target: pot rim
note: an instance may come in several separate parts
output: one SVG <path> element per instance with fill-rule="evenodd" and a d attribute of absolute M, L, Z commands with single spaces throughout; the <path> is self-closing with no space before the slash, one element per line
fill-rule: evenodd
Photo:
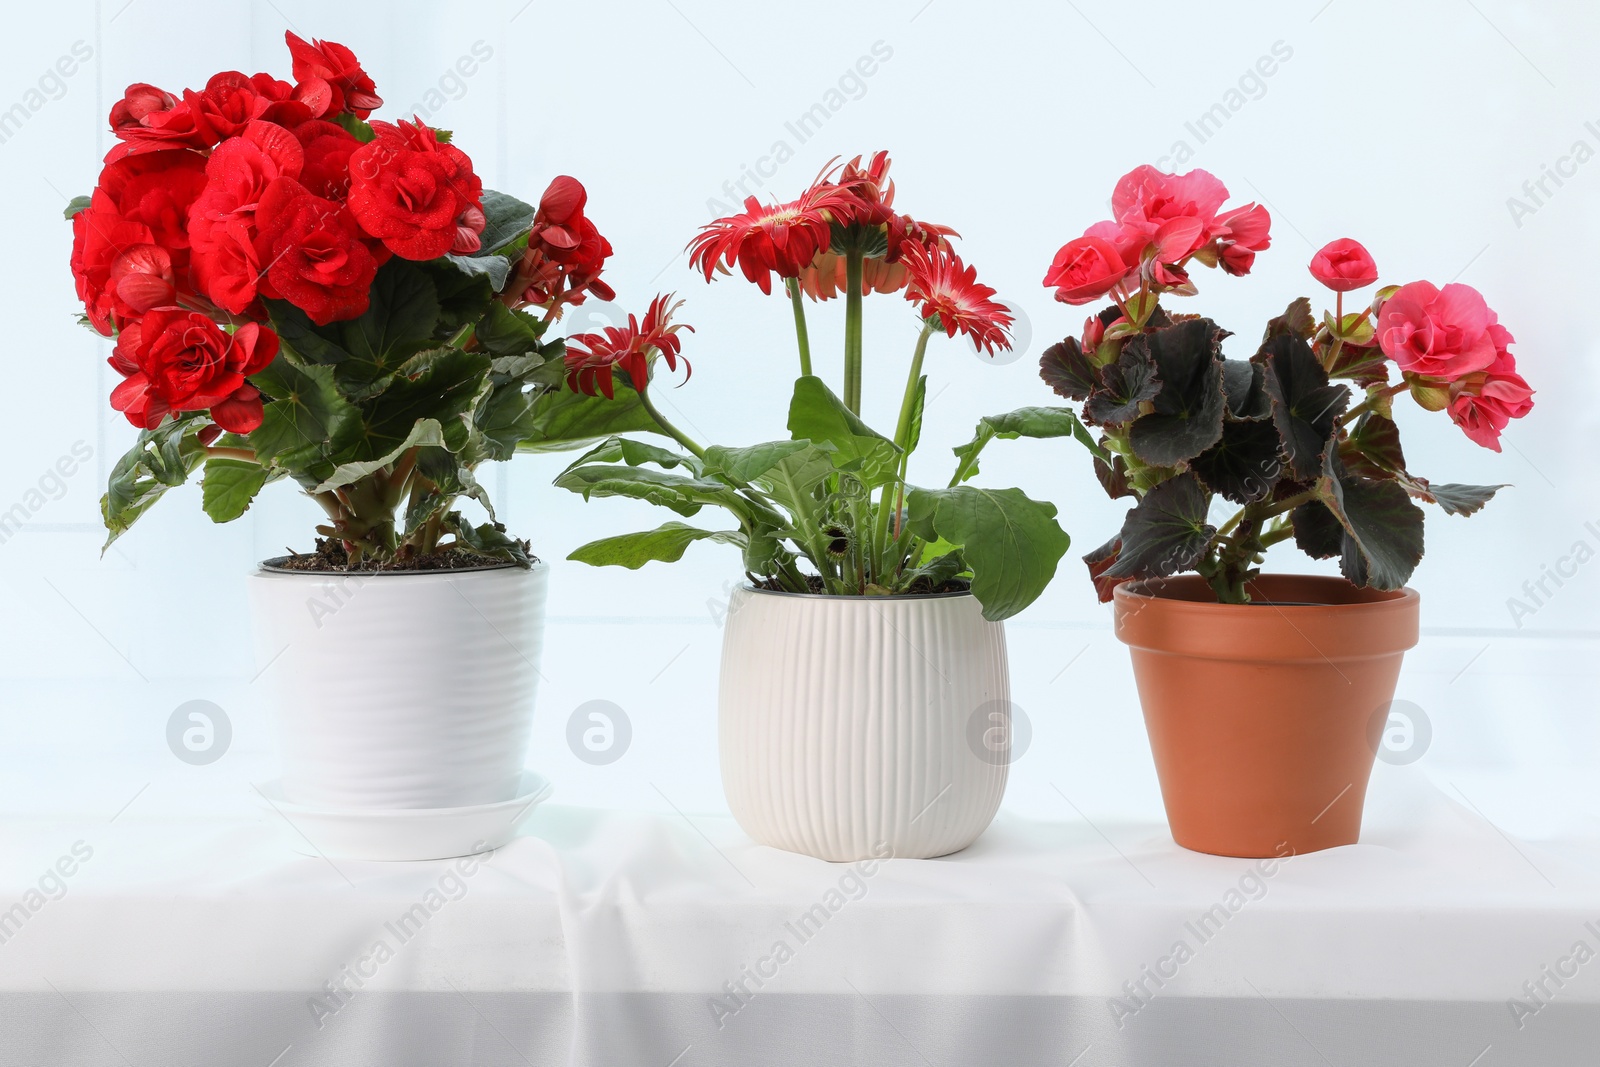
<path fill-rule="evenodd" d="M 763 595 L 814 601 L 849 601 L 887 603 L 911 601 L 926 601 L 974 596 L 970 589 L 952 592 L 912 594 L 874 595 L 839 595 L 824 593 L 802 593 L 780 590 L 773 590 L 756 587 L 745 581 L 738 587 L 739 591 Z"/>
<path fill-rule="evenodd" d="M 549 568 L 549 564 L 541 559 L 535 559 L 527 569 L 511 561 L 500 561 L 467 567 L 445 568 L 426 570 L 349 571 L 291 569 L 278 565 L 291 556 L 283 555 L 258 562 L 253 574 L 257 576 L 269 575 L 296 578 L 324 579 L 335 578 L 436 578 L 456 575 L 511 570 L 533 572 Z"/>
<path fill-rule="evenodd" d="M 1131 601 L 1161 602 L 1171 610 L 1191 610 L 1199 612 L 1236 611 L 1271 605 L 1281 612 L 1330 611 L 1389 611 L 1412 607 L 1420 601 L 1420 593 L 1412 587 L 1405 586 L 1398 590 L 1378 590 L 1357 586 L 1341 576 L 1318 575 L 1276 572 L 1260 574 L 1260 578 L 1306 581 L 1332 588 L 1363 590 L 1379 594 L 1378 599 L 1350 602 L 1225 604 L 1215 601 L 1194 600 L 1161 594 L 1160 587 L 1167 583 L 1204 584 L 1205 580 L 1198 575 L 1188 574 L 1128 581 L 1117 585 L 1112 593 L 1119 604 Z"/>

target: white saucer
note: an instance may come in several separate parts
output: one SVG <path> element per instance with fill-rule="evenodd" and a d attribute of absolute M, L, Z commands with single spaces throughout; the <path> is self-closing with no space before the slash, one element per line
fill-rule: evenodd
<path fill-rule="evenodd" d="M 526 770 L 515 798 L 497 803 L 433 809 L 387 809 L 317 808 L 292 803 L 284 798 L 279 780 L 264 783 L 257 788 L 258 800 L 274 813 L 273 818 L 288 835 L 293 849 L 303 855 L 331 858 L 392 861 L 446 859 L 482 853 L 506 844 L 532 809 L 551 795 L 554 786 L 540 775 Z"/>

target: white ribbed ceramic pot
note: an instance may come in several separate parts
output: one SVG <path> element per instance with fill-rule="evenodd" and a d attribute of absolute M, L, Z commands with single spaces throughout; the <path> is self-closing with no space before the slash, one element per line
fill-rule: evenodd
<path fill-rule="evenodd" d="M 851 861 L 881 854 L 884 846 L 896 857 L 928 858 L 955 852 L 971 844 L 991 822 L 1005 790 L 1009 759 L 1009 678 L 1004 625 L 983 620 L 979 603 L 969 594 L 897 597 L 841 597 L 776 593 L 743 587 L 734 592 L 725 628 L 719 699 L 720 756 L 724 787 L 731 810 L 744 831 L 761 843 L 831 861 Z"/>
<path fill-rule="evenodd" d="M 395 809 L 446 808 L 497 803 L 517 796 L 529 741 L 543 634 L 548 565 L 542 564 L 433 572 L 326 574 L 274 570 L 270 561 L 249 578 L 257 660 L 277 721 L 283 765 L 282 794 L 295 804 L 333 808 Z"/>

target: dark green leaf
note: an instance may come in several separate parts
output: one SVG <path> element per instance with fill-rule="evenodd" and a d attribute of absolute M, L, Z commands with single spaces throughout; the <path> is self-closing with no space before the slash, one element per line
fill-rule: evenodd
<path fill-rule="evenodd" d="M 629 389 L 620 389 L 612 400 L 563 389 L 559 391 L 543 393 L 535 399 L 532 429 L 518 446 L 518 451 L 531 452 L 563 451 L 585 447 L 593 442 L 613 435 L 634 432 L 662 433 L 661 428 L 643 407 L 637 394 Z"/>
<path fill-rule="evenodd" d="M 1269 320 L 1263 339 L 1263 346 L 1279 337 L 1290 336 L 1298 337 L 1308 341 L 1316 330 L 1316 322 L 1309 299 L 1305 297 L 1300 297 L 1292 301 L 1283 315 Z"/>
<path fill-rule="evenodd" d="M 1221 435 L 1225 408 L 1219 347 L 1223 334 L 1210 319 L 1190 319 L 1129 341 L 1123 350 L 1148 345 L 1161 386 L 1152 401 L 1152 412 L 1134 421 L 1128 439 L 1135 455 L 1149 465 L 1171 467 L 1194 458 L 1217 442 Z"/>
<path fill-rule="evenodd" d="M 419 420 L 432 420 L 438 424 L 445 446 L 456 452 L 464 446 L 469 433 L 468 416 L 474 410 L 481 390 L 485 387 L 490 361 L 485 354 L 446 347 L 422 352 L 403 364 L 382 393 L 362 403 L 361 443 L 351 459 L 365 461 L 392 454 L 412 435 Z"/>
<path fill-rule="evenodd" d="M 405 437 L 393 442 L 387 450 L 369 459 L 346 461 L 338 464 L 333 472 L 311 490 L 315 493 L 327 492 L 353 484 L 396 462 L 410 448 L 444 448 L 445 438 L 439 422 L 433 418 L 416 419 Z"/>
<path fill-rule="evenodd" d="M 1018 489 L 987 490 L 968 485 L 938 490 L 913 489 L 907 499 L 908 524 L 925 541 L 938 537 L 959 548 L 972 575 L 972 592 L 982 606 L 984 617 L 995 622 L 1013 616 L 1031 604 L 1046 588 L 1071 541 L 1056 520 L 1057 510 L 1053 504 L 1031 500 Z"/>
<path fill-rule="evenodd" d="M 1192 569 L 1205 554 L 1217 530 L 1206 521 L 1211 497 L 1195 474 L 1185 473 L 1161 483 L 1150 490 L 1126 517 L 1119 537 L 1120 550 L 1114 563 L 1101 572 L 1107 578 L 1136 578 L 1165 577 Z"/>
<path fill-rule="evenodd" d="M 1338 520 L 1325 505 L 1316 500 L 1294 508 L 1289 514 L 1296 544 L 1301 551 L 1315 559 L 1326 559 L 1338 556 L 1345 550 L 1346 533 Z"/>
<path fill-rule="evenodd" d="M 1090 396 L 1083 409 L 1085 419 L 1094 424 L 1107 427 L 1119 427 L 1139 417 L 1145 404 L 1153 400 L 1162 387 L 1147 344 L 1131 342 L 1124 344 L 1116 362 L 1101 369 L 1099 384 Z"/>
<path fill-rule="evenodd" d="M 466 272 L 453 263 L 457 257 L 444 257 L 440 259 L 417 264 L 433 282 L 440 307 L 440 316 L 433 333 L 434 340 L 449 340 L 469 324 L 474 325 L 480 320 L 494 300 L 495 290 L 487 274 Z"/>
<path fill-rule="evenodd" d="M 1406 470 L 1398 426 L 1390 419 L 1370 411 L 1360 416 L 1339 445 L 1340 457 L 1348 473 L 1356 476 L 1372 478 L 1393 478 L 1396 473 Z"/>
<path fill-rule="evenodd" d="M 1285 470 L 1279 433 L 1271 422 L 1258 422 L 1226 422 L 1221 441 L 1192 461 L 1192 468 L 1212 491 L 1240 504 L 1248 504 L 1267 499 Z"/>
<path fill-rule="evenodd" d="M 524 311 L 512 311 L 496 300 L 490 306 L 475 331 L 480 347 L 497 356 L 516 356 L 538 350 L 545 327 L 541 321 Z"/>
<path fill-rule="evenodd" d="M 1224 391 L 1227 402 L 1227 417 L 1238 420 L 1259 420 L 1269 418 L 1271 413 L 1270 399 L 1264 391 L 1264 370 L 1260 363 L 1226 359 L 1222 361 Z"/>
<path fill-rule="evenodd" d="M 508 535 L 503 524 L 492 522 L 475 526 L 466 521 L 457 513 L 451 512 L 443 523 L 444 527 L 455 535 L 457 547 L 478 556 L 515 563 L 525 568 L 531 566 L 532 561 L 524 544 Z"/>
<path fill-rule="evenodd" d="M 474 415 L 474 426 L 481 439 L 486 458 L 501 461 L 510 459 L 515 453 L 519 442 L 533 432 L 535 421 L 533 398 L 518 384 L 507 384 L 491 390 L 480 402 Z"/>
<path fill-rule="evenodd" d="M 480 250 L 474 255 L 480 258 L 489 256 L 515 240 L 529 229 L 536 214 L 536 209 L 515 197 L 494 190 L 484 189 L 481 199 L 486 225 L 480 236 Z"/>
<path fill-rule="evenodd" d="M 1090 358 L 1083 351 L 1078 339 L 1070 337 L 1048 347 L 1040 358 L 1040 377 L 1061 397 L 1076 401 L 1085 401 L 1099 384 L 1098 370 Z"/>
<path fill-rule="evenodd" d="M 297 366 L 280 355 L 267 369 L 250 379 L 268 397 L 261 425 L 248 436 L 258 459 L 294 471 L 308 471 L 316 481 L 330 473 L 337 460 L 360 441 L 360 411 L 343 398 L 334 382 L 333 369 L 322 365 Z"/>
<path fill-rule="evenodd" d="M 1304 340 L 1293 334 L 1282 334 L 1270 340 L 1255 358 L 1264 364 L 1264 388 L 1271 401 L 1272 420 L 1283 440 L 1289 464 L 1295 478 L 1304 480 L 1316 477 L 1322 468 L 1324 455 L 1338 421 L 1350 400 L 1350 390 L 1342 385 L 1331 385 L 1327 375 Z"/>
<path fill-rule="evenodd" d="M 448 254 L 442 259 L 463 274 L 480 276 L 487 279 L 493 291 L 498 292 L 506 285 L 511 269 L 511 263 L 507 258 L 498 255 L 476 256 L 465 256 Z"/>
<path fill-rule="evenodd" d="M 1421 509 L 1412 503 L 1406 489 L 1396 482 L 1343 477 L 1335 456 L 1329 455 L 1317 485 L 1319 498 L 1342 526 L 1346 535 L 1342 547 L 1341 571 L 1353 584 L 1387 590 L 1401 589 L 1423 557 L 1424 517 Z"/>

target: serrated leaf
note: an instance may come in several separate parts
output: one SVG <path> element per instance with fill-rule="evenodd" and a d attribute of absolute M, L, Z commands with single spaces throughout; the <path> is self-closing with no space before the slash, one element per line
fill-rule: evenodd
<path fill-rule="evenodd" d="M 1212 497 L 1194 473 L 1184 473 L 1161 483 L 1151 489 L 1127 515 L 1119 536 L 1120 548 L 1116 560 L 1100 573 L 1105 578 L 1136 578 L 1165 577 L 1192 569 L 1205 554 L 1217 530 L 1206 521 Z"/>
<path fill-rule="evenodd" d="M 487 278 L 493 291 L 498 292 L 503 289 L 510 275 L 511 263 L 507 258 L 497 255 L 490 255 L 479 257 L 448 254 L 441 258 L 456 269 L 468 275 L 480 275 Z"/>
<path fill-rule="evenodd" d="M 397 442 L 387 451 L 369 460 L 349 461 L 337 465 L 331 474 L 312 489 L 313 493 L 327 492 L 353 484 L 394 463 L 409 449 L 415 447 L 432 447 L 443 448 L 445 444 L 444 434 L 438 421 L 433 419 L 420 419 L 415 422 L 407 436 Z"/>
<path fill-rule="evenodd" d="M 1143 411 L 1143 405 L 1153 400 L 1162 387 L 1148 347 L 1131 341 L 1123 345 L 1116 361 L 1100 369 L 1098 385 L 1089 397 L 1083 409 L 1085 419 L 1094 424 L 1112 428 L 1119 427 L 1139 417 Z"/>
<path fill-rule="evenodd" d="M 1318 475 L 1335 428 L 1350 399 L 1350 390 L 1342 385 L 1333 385 L 1308 345 L 1300 337 L 1286 334 L 1270 340 L 1256 357 L 1264 366 L 1264 388 L 1272 404 L 1272 420 L 1284 442 L 1284 449 L 1294 478 L 1308 480 Z"/>
<path fill-rule="evenodd" d="M 243 515 L 269 477 L 269 469 L 253 461 L 216 457 L 206 459 L 202 481 L 202 506 L 206 514 L 216 523 L 229 522 Z"/>
<path fill-rule="evenodd" d="M 1447 514 L 1467 516 L 1474 514 L 1496 495 L 1498 489 L 1509 487 L 1505 484 L 1487 486 L 1455 483 L 1434 484 L 1423 478 L 1404 473 L 1399 480 L 1411 495 L 1428 503 L 1438 504 Z"/>
<path fill-rule="evenodd" d="M 1192 459 L 1216 443 L 1221 437 L 1225 406 L 1219 345 L 1223 334 L 1210 319 L 1194 319 L 1136 338 L 1125 345 L 1124 351 L 1147 344 L 1161 388 L 1151 400 L 1152 412 L 1135 420 L 1129 430 L 1129 442 L 1135 455 L 1150 466 L 1171 467 Z"/>
<path fill-rule="evenodd" d="M 496 300 L 489 307 L 476 329 L 478 344 L 485 350 L 496 356 L 514 356 L 538 350 L 545 328 L 543 322 L 525 312 L 508 309 Z"/>
<path fill-rule="evenodd" d="M 457 513 L 453 512 L 444 519 L 443 527 L 455 535 L 457 547 L 472 554 L 487 558 L 513 562 L 524 568 L 531 566 L 532 561 L 521 542 L 509 536 L 504 525 L 497 522 L 492 522 L 474 526 Z"/>
<path fill-rule="evenodd" d="M 360 440 L 360 411 L 338 392 L 332 367 L 320 365 L 297 366 L 280 355 L 267 369 L 250 379 L 269 398 L 264 407 L 262 424 L 247 437 L 258 459 L 296 472 L 309 471 L 317 480 L 331 473 L 334 464 L 329 457 L 341 455 Z"/>
<path fill-rule="evenodd" d="M 485 226 L 480 235 L 480 250 L 472 255 L 476 258 L 487 258 L 522 236 L 530 227 L 536 214 L 536 208 L 513 196 L 486 188 L 482 193 L 481 202 L 485 218 Z"/>
<path fill-rule="evenodd" d="M 1070 337 L 1048 347 L 1041 356 L 1040 376 L 1060 397 L 1076 401 L 1085 401 L 1099 384 L 1099 375 L 1095 364 L 1083 351 L 1078 339 Z"/>
<path fill-rule="evenodd" d="M 1355 476 L 1371 478 L 1393 478 L 1397 473 L 1406 470 L 1398 426 L 1390 419 L 1372 412 L 1361 415 L 1339 444 L 1340 457 L 1347 472 Z"/>
<path fill-rule="evenodd" d="M 1387 590 L 1401 589 L 1422 559 L 1424 543 L 1424 516 L 1399 482 L 1343 477 L 1334 453 L 1324 463 L 1324 474 L 1317 482 L 1318 497 L 1344 529 L 1340 570 L 1353 584 Z"/>
<path fill-rule="evenodd" d="M 488 355 L 448 347 L 425 351 L 410 358 L 398 370 L 382 393 L 361 403 L 361 442 L 351 459 L 359 461 L 372 460 L 395 452 L 423 419 L 436 422 L 444 438 L 439 443 L 453 451 L 461 451 L 471 430 L 467 422 L 485 386 L 490 364 Z"/>
<path fill-rule="evenodd" d="M 1279 337 L 1288 336 L 1298 337 L 1308 341 L 1316 330 L 1316 322 L 1309 299 L 1305 297 L 1298 297 L 1289 305 L 1284 314 L 1269 320 L 1263 339 L 1263 346 Z"/>
<path fill-rule="evenodd" d="M 1224 393 L 1227 403 L 1227 417 L 1231 419 L 1253 421 L 1269 418 L 1271 413 L 1270 399 L 1264 391 L 1264 371 L 1261 364 L 1252 362 L 1226 359 L 1222 361 Z"/>
<path fill-rule="evenodd" d="M 1240 504 L 1254 503 L 1269 497 L 1285 469 L 1281 440 L 1274 424 L 1264 422 L 1226 422 L 1220 442 L 1192 461 L 1191 467 L 1212 491 Z"/>
<path fill-rule="evenodd" d="M 107 489 L 101 500 L 101 514 L 108 533 L 104 548 L 108 548 L 171 488 L 182 485 L 205 458 L 205 451 L 196 438 L 198 430 L 210 425 L 210 420 L 202 415 L 186 414 L 165 421 L 153 430 L 141 430 L 134 444 L 115 464 L 109 477 Z"/>

